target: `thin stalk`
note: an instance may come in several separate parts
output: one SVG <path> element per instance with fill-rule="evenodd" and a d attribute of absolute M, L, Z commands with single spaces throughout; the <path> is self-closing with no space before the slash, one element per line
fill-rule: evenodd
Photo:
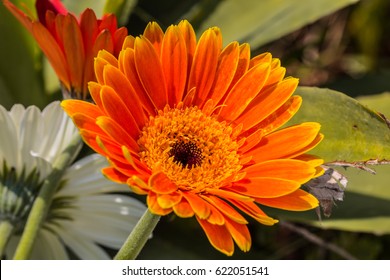
<path fill-rule="evenodd" d="M 44 181 L 37 198 L 35 200 L 28 218 L 21 238 L 15 253 L 14 258 L 15 260 L 28 259 L 33 247 L 34 242 L 38 234 L 40 228 L 45 219 L 53 197 L 57 187 L 66 169 L 71 163 L 80 146 L 80 138 L 77 134 L 72 140 L 69 145 L 59 157 L 53 162 L 53 170 Z"/>
<path fill-rule="evenodd" d="M 132 260 L 136 259 L 138 255 L 141 251 L 157 224 L 161 216 L 153 214 L 147 209 L 132 231 L 123 245 L 114 258 L 116 260 Z"/>
<path fill-rule="evenodd" d="M 14 227 L 11 222 L 7 220 L 4 220 L 0 222 L 0 259 L 3 254 L 9 239 L 12 234 Z"/>

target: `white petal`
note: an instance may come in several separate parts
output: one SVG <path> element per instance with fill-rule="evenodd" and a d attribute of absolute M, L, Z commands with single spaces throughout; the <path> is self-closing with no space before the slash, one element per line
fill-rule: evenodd
<path fill-rule="evenodd" d="M 17 129 L 13 120 L 10 116 L 6 109 L 0 105 L 0 132 L 1 130 L 0 137 L 0 164 L 4 160 L 6 161 L 8 166 L 10 167 L 12 166 L 18 169 L 21 168 L 20 163 L 20 159 L 18 143 L 19 143 L 18 138 L 18 134 Z"/>
<path fill-rule="evenodd" d="M 61 238 L 68 247 L 70 249 L 79 257 L 82 259 L 96 260 L 101 259 L 110 259 L 109 255 L 100 247 L 94 243 L 89 239 L 82 236 L 72 231 L 72 227 L 68 225 L 68 227 L 59 232 Z"/>
<path fill-rule="evenodd" d="M 39 260 L 60 260 L 69 259 L 64 246 L 60 240 L 59 240 L 58 236 L 47 230 L 41 229 L 34 244 L 30 259 Z"/>
<path fill-rule="evenodd" d="M 68 225 L 72 226 L 74 232 L 77 232 L 98 243 L 113 248 L 119 248 L 123 243 L 143 214 L 146 209 L 144 204 L 133 198 L 122 195 L 95 195 L 93 196 L 83 197 L 79 198 L 74 207 L 62 210 L 62 215 L 72 217 L 72 223 Z"/>
<path fill-rule="evenodd" d="M 41 229 L 37 236 L 35 243 L 33 246 L 31 254 L 29 259 L 36 260 L 49 260 L 56 259 L 58 260 L 69 259 L 66 251 L 64 246 L 58 238 L 59 237 L 50 232 L 44 229 Z M 5 253 L 7 259 L 12 259 L 20 240 L 21 236 L 17 235 L 18 236 L 11 236 L 6 248 Z"/>
<path fill-rule="evenodd" d="M 66 182 L 66 187 L 62 188 L 57 194 L 58 196 L 65 195 L 84 195 L 101 193 L 112 192 L 131 192 L 128 186 L 124 184 L 118 184 L 111 181 L 104 177 L 101 172 L 101 169 L 108 166 L 108 163 L 105 158 L 97 154 L 92 154 L 78 161 L 68 168 L 63 177 Z"/>
<path fill-rule="evenodd" d="M 51 162 L 66 148 L 68 144 L 74 136 L 78 134 L 78 130 L 74 125 L 72 121 L 60 107 L 60 103 L 57 101 L 48 105 L 42 112 L 42 116 L 44 120 L 45 130 L 45 135 L 42 135 L 42 143 L 41 148 L 38 152 L 42 153 L 42 157 Z"/>
<path fill-rule="evenodd" d="M 35 151 L 40 147 L 42 143 L 42 139 L 44 132 L 44 126 L 40 110 L 34 106 L 29 106 L 26 110 L 21 120 L 19 128 L 19 135 L 21 147 L 20 148 L 20 152 L 23 157 L 23 159 L 27 158 L 31 158 L 31 151 Z M 30 167 L 34 162 L 28 162 L 28 172 L 35 166 Z"/>

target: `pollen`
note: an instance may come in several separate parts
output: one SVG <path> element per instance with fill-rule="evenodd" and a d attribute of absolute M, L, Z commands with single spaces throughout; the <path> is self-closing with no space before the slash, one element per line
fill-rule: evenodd
<path fill-rule="evenodd" d="M 144 127 L 138 142 L 141 148 L 140 157 L 143 162 L 152 170 L 160 169 L 163 172 L 182 190 L 192 190 L 197 192 L 201 192 L 206 188 L 218 188 L 222 186 L 225 180 L 233 175 L 237 174 L 242 167 L 239 162 L 239 155 L 237 152 L 239 146 L 232 136 L 232 128 L 224 122 L 217 121 L 215 117 L 207 116 L 197 107 L 191 107 L 183 108 L 181 103 L 175 108 L 165 107 L 163 111 L 159 111 L 158 115 L 150 118 L 148 123 Z"/>

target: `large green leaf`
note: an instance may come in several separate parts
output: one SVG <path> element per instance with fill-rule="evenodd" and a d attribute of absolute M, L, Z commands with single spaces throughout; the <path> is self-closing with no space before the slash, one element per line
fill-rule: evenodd
<path fill-rule="evenodd" d="M 322 131 L 325 135 L 324 141 L 312 152 L 323 157 L 328 161 L 338 160 L 355 161 L 362 161 L 372 158 L 389 159 L 390 135 L 389 129 L 386 123 L 375 111 L 379 111 L 384 114 L 390 114 L 390 95 L 387 93 L 369 96 L 359 97 L 359 102 L 341 93 L 325 89 L 300 87 L 296 92 L 303 97 L 303 104 L 299 113 L 294 117 L 293 122 L 310 121 L 319 121 L 322 125 Z M 378 234 L 390 234 L 390 165 L 383 166 L 369 166 L 376 171 L 375 175 L 358 169 L 350 168 L 346 170 L 338 167 L 338 171 L 347 177 L 348 183 L 343 202 L 338 201 L 332 212 L 331 218 L 324 218 L 320 223 L 314 211 L 299 213 L 268 209 L 269 214 L 278 216 L 280 218 L 305 222 L 318 227 L 360 232 L 368 232 Z M 369 106 L 369 110 L 365 105 Z"/>
<path fill-rule="evenodd" d="M 91 8 L 96 13 L 97 17 L 101 17 L 103 14 L 104 7 L 107 1 L 105 0 L 98 0 L 100 1 L 92 0 L 85 0 L 81 1 L 77 0 L 64 0 L 62 1 L 66 8 L 73 13 L 78 16 L 80 14 L 87 8 Z"/>
<path fill-rule="evenodd" d="M 303 0 L 299 1 L 293 0 L 248 0 L 244 1 L 230 0 L 226 0 L 220 2 L 214 13 L 209 16 L 203 23 L 200 29 L 203 30 L 211 26 L 218 26 L 222 28 L 223 39 L 225 44 L 235 40 L 242 42 L 247 42 L 251 44 L 254 49 L 266 43 L 279 38 L 317 20 L 322 17 L 329 14 L 350 4 L 358 2 L 358 0 Z"/>
<path fill-rule="evenodd" d="M 369 160 L 390 160 L 390 129 L 384 119 L 377 113 L 364 106 L 356 100 L 341 93 L 327 89 L 300 87 L 296 90 L 296 94 L 302 96 L 303 100 L 302 107 L 289 124 L 299 123 L 307 121 L 313 121 L 321 123 L 321 131 L 325 136 L 323 141 L 314 149 L 310 152 L 324 158 L 325 162 L 343 161 L 350 162 L 363 162 Z"/>
<path fill-rule="evenodd" d="M 41 54 L 32 37 L 25 29 L 1 3 L 0 6 L 0 36 L 1 40 L 0 49 L 0 103 L 8 109 L 15 103 L 21 103 L 25 105 L 29 105 L 34 104 L 40 107 L 44 106 L 47 101 L 47 97 L 44 92 L 42 73 Z M 35 1 L 30 0 L 26 1 L 12 1 L 16 4 L 22 3 L 33 12 L 35 10 L 34 5 Z"/>

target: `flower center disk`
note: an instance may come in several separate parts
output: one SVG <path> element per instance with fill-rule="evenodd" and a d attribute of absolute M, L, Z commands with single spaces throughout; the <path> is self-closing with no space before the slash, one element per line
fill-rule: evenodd
<path fill-rule="evenodd" d="M 184 108 L 180 105 L 175 108 L 171 108 L 167 105 L 164 110 L 159 112 L 157 116 L 151 117 L 149 121 L 143 129 L 140 137 L 138 143 L 141 147 L 140 158 L 152 170 L 159 169 L 167 175 L 170 180 L 183 190 L 193 190 L 197 192 L 201 192 L 206 188 L 218 188 L 222 186 L 225 179 L 237 173 L 242 167 L 239 163 L 238 146 L 237 142 L 231 136 L 232 132 L 232 128 L 224 122 L 219 122 L 213 117 L 204 115 L 201 110 L 196 107 L 190 107 Z"/>

